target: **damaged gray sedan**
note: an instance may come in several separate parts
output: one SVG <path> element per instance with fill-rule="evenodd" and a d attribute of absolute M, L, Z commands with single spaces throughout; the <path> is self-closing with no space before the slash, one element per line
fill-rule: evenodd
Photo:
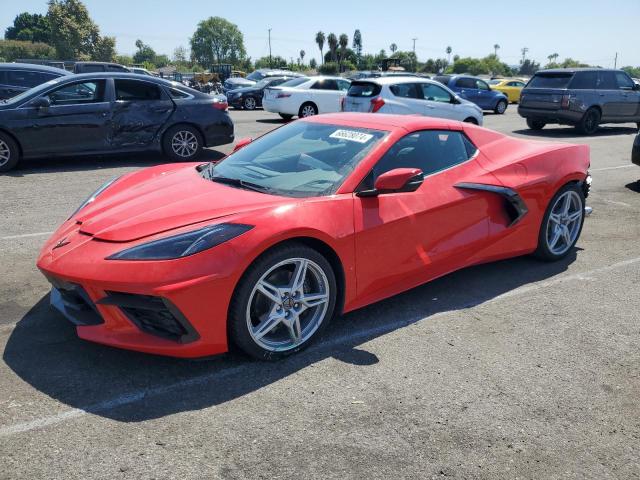
<path fill-rule="evenodd" d="M 224 96 L 214 96 L 202 93 L 175 82 L 125 73 L 94 73 L 60 77 L 0 103 L 0 173 L 12 169 L 24 158 L 135 152 L 148 150 L 162 152 L 173 161 L 195 161 L 203 148 L 232 143 L 234 138 L 234 125 L 228 113 L 228 105 Z"/>

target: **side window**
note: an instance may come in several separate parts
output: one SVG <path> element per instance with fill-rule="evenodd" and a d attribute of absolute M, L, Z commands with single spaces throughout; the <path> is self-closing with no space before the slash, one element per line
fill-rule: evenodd
<path fill-rule="evenodd" d="M 80 72 L 81 73 L 90 73 L 101 72 L 105 71 L 105 69 L 103 65 L 95 64 L 87 64 L 85 65 L 81 65 Z"/>
<path fill-rule="evenodd" d="M 524 82 L 520 82 L 518 81 L 513 83 L 516 84 L 513 86 L 520 87 L 524 87 L 525 85 L 525 83 Z"/>
<path fill-rule="evenodd" d="M 412 83 L 404 83 L 400 84 L 392 85 L 389 88 L 393 95 L 397 97 L 408 98 L 412 98 L 416 99 L 421 97 L 418 92 L 417 85 Z"/>
<path fill-rule="evenodd" d="M 7 73 L 7 85 L 26 87 L 30 88 L 38 85 L 45 82 L 41 81 L 41 76 L 40 72 L 31 71 L 23 70 L 9 70 Z"/>
<path fill-rule="evenodd" d="M 592 71 L 586 71 L 582 72 L 577 72 L 574 77 L 569 87 L 569 88 L 574 89 L 596 89 L 598 80 L 598 72 Z"/>
<path fill-rule="evenodd" d="M 106 67 L 106 71 L 115 72 L 128 72 L 128 69 L 118 65 L 107 65 Z"/>
<path fill-rule="evenodd" d="M 490 89 L 487 83 L 481 80 L 477 80 L 475 81 L 476 85 L 476 88 L 480 90 L 490 90 Z"/>
<path fill-rule="evenodd" d="M 456 83 L 456 87 L 461 88 L 476 88 L 476 83 L 474 79 L 470 78 L 463 78 L 465 77 L 457 79 Z"/>
<path fill-rule="evenodd" d="M 171 98 L 175 99 L 179 99 L 190 98 L 190 95 L 175 88 L 169 88 L 169 94 Z"/>
<path fill-rule="evenodd" d="M 429 83 L 421 83 L 423 93 L 423 97 L 427 100 L 445 103 L 451 103 L 451 95 L 447 91 L 440 87 L 436 85 Z"/>
<path fill-rule="evenodd" d="M 609 71 L 598 72 L 598 89 L 616 90 L 618 87 L 614 73 Z"/>
<path fill-rule="evenodd" d="M 473 156 L 477 149 L 466 137 L 463 133 L 452 131 L 425 130 L 410 134 L 404 137 L 391 147 L 375 166 L 365 182 L 367 183 L 366 188 L 371 188 L 378 176 L 393 169 L 400 168 L 420 168 L 426 176 L 449 168 L 464 162 Z"/>
<path fill-rule="evenodd" d="M 633 89 L 634 85 L 634 83 L 628 75 L 622 72 L 615 72 L 615 76 L 617 85 L 618 88 L 625 89 Z"/>
<path fill-rule="evenodd" d="M 349 82 L 345 80 L 337 80 L 338 85 L 338 89 L 341 91 L 346 91 L 348 90 L 350 86 L 350 82 Z"/>
<path fill-rule="evenodd" d="M 116 100 L 127 101 L 152 101 L 161 99 L 161 89 L 156 85 L 151 83 L 132 80 L 121 80 L 115 79 L 115 84 Z"/>
<path fill-rule="evenodd" d="M 309 89 L 320 90 L 324 89 L 324 81 L 322 80 L 318 80 L 320 81 L 316 81 Z"/>
<path fill-rule="evenodd" d="M 81 104 L 98 103 L 104 101 L 105 84 L 105 80 L 95 80 L 93 81 L 81 82 L 63 86 L 49 93 L 48 95 L 52 105 L 68 105 Z"/>

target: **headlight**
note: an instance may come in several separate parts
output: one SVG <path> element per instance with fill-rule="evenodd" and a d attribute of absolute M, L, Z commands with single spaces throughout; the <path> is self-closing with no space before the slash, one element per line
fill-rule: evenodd
<path fill-rule="evenodd" d="M 242 234 L 254 227 L 250 225 L 225 223 L 205 227 L 193 231 L 156 240 L 127 249 L 107 257 L 108 260 L 166 260 L 186 257 L 221 244 Z"/>
<path fill-rule="evenodd" d="M 120 177 L 116 177 L 109 181 L 103 185 L 98 189 L 79 206 L 72 214 L 68 219 L 72 218 L 80 211 L 85 207 L 91 203 L 103 192 L 116 181 Z"/>

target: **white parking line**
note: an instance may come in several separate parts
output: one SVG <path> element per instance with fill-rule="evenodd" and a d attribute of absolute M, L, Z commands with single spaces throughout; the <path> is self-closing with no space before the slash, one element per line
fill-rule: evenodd
<path fill-rule="evenodd" d="M 50 235 L 54 232 L 50 231 L 48 232 L 43 232 L 33 233 L 14 235 L 0 237 L 0 240 L 10 240 L 23 238 L 34 237 Z"/>
<path fill-rule="evenodd" d="M 638 168 L 636 165 L 632 164 L 627 164 L 625 165 L 616 166 L 612 167 L 608 167 L 593 169 L 589 169 L 590 172 L 595 172 L 612 170 L 628 168 L 632 168 L 633 167 Z"/>
<path fill-rule="evenodd" d="M 76 408 L 53 415 L 44 416 L 34 420 L 0 428 L 0 438 L 46 427 L 90 414 L 97 414 L 141 401 L 147 397 L 161 395 L 186 388 L 205 384 L 231 376 L 236 376 L 247 368 L 254 368 L 249 364 L 234 367 L 221 371 L 201 375 L 170 384 L 148 389 L 131 392 L 106 401 L 80 408 Z M 476 305 L 487 305 L 506 298 L 511 298 L 530 293 L 559 284 L 578 280 L 583 281 L 598 274 L 626 267 L 640 262 L 640 256 L 607 266 L 520 287 L 485 301 L 480 301 L 465 308 L 470 308 Z M 388 333 L 408 325 L 406 321 L 391 322 L 366 330 L 355 331 L 332 339 L 310 348 L 311 351 L 323 348 L 338 346 L 351 342 Z M 442 311 L 424 318 L 430 320 L 449 315 L 453 311 Z"/>

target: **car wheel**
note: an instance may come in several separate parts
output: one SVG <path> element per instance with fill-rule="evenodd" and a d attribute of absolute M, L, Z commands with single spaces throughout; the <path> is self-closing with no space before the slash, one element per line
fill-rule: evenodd
<path fill-rule="evenodd" d="M 507 109 L 507 101 L 505 100 L 499 100 L 495 107 L 494 112 L 497 114 L 504 114 Z"/>
<path fill-rule="evenodd" d="M 297 352 L 309 345 L 332 317 L 337 297 L 335 275 L 329 262 L 318 252 L 302 244 L 294 243 L 275 248 L 257 259 L 244 274 L 233 295 L 229 317 L 229 328 L 230 340 L 247 354 L 261 360 L 276 360 Z"/>
<path fill-rule="evenodd" d="M 313 116 L 318 114 L 318 110 L 315 104 L 311 103 L 312 102 L 308 102 L 303 104 L 300 108 L 298 117 L 303 118 Z"/>
<path fill-rule="evenodd" d="M 279 116 L 284 120 L 288 121 L 292 119 L 293 117 L 293 115 L 287 114 L 279 113 Z"/>
<path fill-rule="evenodd" d="M 542 130 L 546 125 L 546 123 L 539 120 L 536 120 L 527 118 L 526 121 L 528 127 L 533 130 Z"/>
<path fill-rule="evenodd" d="M 9 136 L 1 132 L 0 133 L 0 172 L 5 172 L 14 168 L 18 163 L 20 155 L 20 151 L 16 142 Z"/>
<path fill-rule="evenodd" d="M 187 125 L 176 125 L 167 130 L 163 138 L 163 149 L 166 155 L 174 161 L 190 161 L 196 159 L 201 153 L 203 146 L 203 141 L 200 132 L 194 127 Z"/>
<path fill-rule="evenodd" d="M 253 110 L 258 106 L 254 97 L 248 97 L 244 99 L 243 103 L 243 107 L 247 110 Z"/>
<path fill-rule="evenodd" d="M 596 133 L 601 117 L 600 111 L 596 108 L 590 108 L 584 115 L 579 123 L 576 127 L 581 133 L 589 135 Z"/>
<path fill-rule="evenodd" d="M 574 246 L 580 235 L 583 226 L 585 215 L 585 204 L 584 195 L 581 188 L 574 184 L 569 184 L 560 189 L 553 197 L 544 215 L 539 234 L 538 245 L 535 255 L 539 258 L 548 261 L 556 261 L 566 256 Z"/>
<path fill-rule="evenodd" d="M 476 125 L 478 125 L 478 121 L 474 118 L 473 117 L 469 117 L 464 120 L 465 123 L 470 123 Z"/>

